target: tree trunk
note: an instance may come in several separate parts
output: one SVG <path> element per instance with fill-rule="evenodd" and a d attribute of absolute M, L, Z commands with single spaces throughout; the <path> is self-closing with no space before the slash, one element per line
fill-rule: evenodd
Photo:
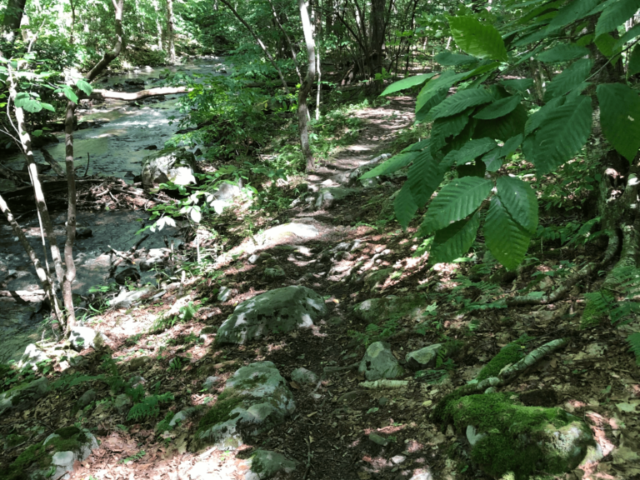
<path fill-rule="evenodd" d="M 173 4 L 173 0 L 167 0 L 167 40 L 167 44 L 169 52 L 169 60 L 172 64 L 176 62 L 175 41 L 175 30 Z"/>
<path fill-rule="evenodd" d="M 228 0 L 220 0 L 233 14 L 245 27 L 254 38 L 267 57 L 267 58 L 271 64 L 278 73 L 286 93 L 288 94 L 289 92 L 288 86 L 285 78 L 281 70 L 268 50 L 266 46 L 262 41 L 257 35 L 252 27 L 241 17 L 237 11 L 231 4 Z"/>
<path fill-rule="evenodd" d="M 302 152 L 306 162 L 306 169 L 309 171 L 314 168 L 314 162 L 309 140 L 309 114 L 308 110 L 307 99 L 313 87 L 313 83 L 316 75 L 316 71 L 315 44 L 313 34 L 312 26 L 309 15 L 309 0 L 299 0 L 300 14 L 307 52 L 308 58 L 308 70 L 304 81 L 300 89 L 298 97 L 298 118 L 301 146 Z"/>
<path fill-rule="evenodd" d="M 386 0 L 371 0 L 371 12 L 370 16 L 371 30 L 369 50 L 369 65 L 371 78 L 375 78 L 376 73 L 382 73 L 383 57 L 383 48 L 385 37 L 385 12 Z M 382 81 L 376 83 L 382 85 Z"/>
<path fill-rule="evenodd" d="M 20 27 L 24 13 L 26 4 L 26 0 L 9 0 L 5 11 L 3 25 L 3 29 L 6 38 L 9 42 L 13 42 L 15 40 L 16 34 Z"/>
<path fill-rule="evenodd" d="M 297 55 L 294 48 L 293 44 L 290 39 L 290 38 L 281 23 L 272 0 L 268 0 L 270 6 L 274 17 L 275 22 L 284 36 L 285 42 L 290 50 L 294 64 L 297 75 L 301 84 L 303 79 L 299 66 L 297 59 Z"/>

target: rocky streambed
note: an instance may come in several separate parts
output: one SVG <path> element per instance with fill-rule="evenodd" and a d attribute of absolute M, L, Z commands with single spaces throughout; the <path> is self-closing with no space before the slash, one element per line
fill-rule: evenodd
<path fill-rule="evenodd" d="M 179 95 L 169 95 L 162 97 L 151 97 L 137 102 L 109 101 L 79 109 L 78 128 L 74 135 L 75 158 L 78 175 L 115 177 L 130 183 L 141 174 L 143 159 L 163 147 L 165 142 L 179 129 L 176 119 L 181 116 L 179 109 Z M 169 252 L 176 249 L 181 242 L 178 228 L 167 227 L 155 234 L 147 230 L 143 235 L 135 235 L 147 223 L 149 215 L 143 211 L 111 210 L 79 211 L 78 218 L 78 237 L 75 249 L 75 256 L 78 272 L 74 292 L 85 297 L 93 286 L 106 286 L 115 272 L 111 269 L 118 258 L 117 252 L 128 252 L 135 246 L 138 253 L 138 260 L 149 265 L 142 274 L 141 282 L 156 282 L 151 264 L 169 261 Z M 4 362 L 19 358 L 27 344 L 41 339 L 43 335 L 43 321 L 49 311 L 43 304 L 44 296 L 28 259 L 7 223 L 1 217 L 0 222 L 0 361 Z M 209 57 L 176 67 L 141 68 L 100 79 L 95 83 L 97 88 L 118 90 L 130 92 L 157 87 L 168 75 L 217 74 L 222 68 L 221 58 Z M 44 261 L 44 256 L 35 207 L 29 212 L 29 205 L 21 205 L 28 210 L 18 220 L 25 227 L 30 241 Z M 50 142 L 43 146 L 61 166 L 64 159 L 64 134 L 61 130 L 49 136 Z M 59 246 L 64 245 L 66 212 L 54 210 L 52 217 Z M 24 160 L 21 154 L 3 152 L 3 164 L 18 171 L 23 168 Z M 38 149 L 35 153 L 37 163 L 42 166 L 42 180 L 46 182 L 50 167 L 44 160 L 42 151 Z M 0 193 L 15 192 L 16 186 L 10 180 L 0 179 Z M 50 198 L 50 209 L 54 202 L 55 198 Z"/>

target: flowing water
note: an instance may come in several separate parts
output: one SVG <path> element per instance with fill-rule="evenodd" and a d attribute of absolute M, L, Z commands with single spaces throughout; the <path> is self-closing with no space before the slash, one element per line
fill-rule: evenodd
<path fill-rule="evenodd" d="M 79 113 L 79 124 L 89 124 L 93 127 L 78 130 L 74 135 L 75 160 L 80 172 L 84 173 L 87 168 L 90 175 L 101 174 L 123 178 L 128 181 L 140 174 L 142 159 L 150 153 L 149 149 L 160 148 L 178 129 L 177 121 L 180 117 L 178 94 L 164 97 L 161 101 L 151 98 L 137 106 L 128 102 L 110 101 Z M 19 358 L 27 344 L 42 339 L 43 321 L 48 312 L 42 308 L 42 296 L 31 293 L 41 289 L 28 259 L 9 226 L 2 217 L 0 221 L 0 362 Z M 107 284 L 111 259 L 110 248 L 120 251 L 126 251 L 142 238 L 135 234 L 148 219 L 148 215 L 139 211 L 78 212 L 78 226 L 91 229 L 92 237 L 78 239 L 74 250 L 78 272 L 74 292 L 85 295 L 91 286 Z M 96 87 L 106 89 L 123 83 L 126 91 L 136 91 L 156 87 L 167 74 L 167 69 L 146 67 L 121 75 L 115 75 L 97 83 Z M 220 58 L 209 58 L 169 69 L 186 75 L 215 73 L 222 66 Z M 30 241 L 40 256 L 44 258 L 37 217 L 32 215 L 20 219 Z M 174 243 L 179 242 L 177 229 L 165 229 L 148 237 L 141 246 L 148 249 L 164 247 L 166 239 Z M 47 149 L 58 162 L 64 161 L 64 134 L 58 131 L 59 142 L 47 145 Z M 53 219 L 59 246 L 64 244 L 64 225 L 66 214 L 54 211 Z M 25 162 L 20 154 L 3 155 L 3 164 L 19 170 Z M 0 179 L 0 192 L 13 189 L 12 183 Z M 36 162 L 45 163 L 40 152 L 36 150 Z"/>

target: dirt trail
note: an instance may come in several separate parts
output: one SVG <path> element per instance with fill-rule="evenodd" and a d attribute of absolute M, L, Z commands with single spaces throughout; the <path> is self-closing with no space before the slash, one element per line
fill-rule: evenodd
<path fill-rule="evenodd" d="M 204 281 L 186 299 L 174 291 L 166 294 L 159 305 L 109 311 L 96 327 L 108 334 L 115 344 L 113 356 L 130 375 L 142 375 L 150 386 L 160 381 L 162 392 L 173 392 L 175 400 L 170 409 L 175 412 L 216 399 L 222 388 L 212 395 L 201 390 L 203 380 L 212 374 L 225 381 L 241 366 L 258 361 L 271 360 L 287 380 L 295 398 L 296 411 L 283 425 L 251 438 L 251 443 L 232 453 L 209 449 L 196 454 L 187 451 L 199 417 L 189 419 L 161 439 L 152 430 L 161 417 L 133 425 L 113 410 L 95 409 L 86 420 L 103 444 L 73 472 L 71 479 L 194 479 L 244 479 L 245 458 L 256 448 L 280 452 L 300 465 L 286 480 L 407 480 L 488 478 L 451 460 L 448 454 L 457 440 L 451 428 L 442 433 L 429 419 L 433 408 L 445 393 L 475 377 L 481 367 L 507 343 L 527 334 L 540 344 L 561 335 L 571 340 L 566 350 L 553 355 L 508 387 L 513 392 L 540 391 L 558 405 L 587 419 L 606 457 L 591 478 L 635 478 L 619 472 L 634 472 L 632 459 L 640 423 L 633 412 L 640 402 L 640 380 L 624 341 L 625 333 L 607 328 L 580 330 L 576 295 L 564 303 L 538 309 L 462 310 L 461 306 L 480 296 L 472 289 L 448 293 L 459 284 L 455 275 L 468 272 L 462 264 L 429 269 L 414 228 L 404 232 L 394 222 L 375 224 L 390 211 L 390 197 L 400 185 L 400 181 L 363 189 L 327 210 L 316 210 L 303 203 L 281 215 L 281 219 L 316 225 L 320 235 L 310 239 L 286 237 L 267 248 L 254 248 L 267 254 L 251 262 L 247 252 L 224 263 L 224 277 Z M 393 354 L 403 361 L 407 352 L 450 338 L 459 350 L 452 356 L 448 381 L 439 385 L 409 380 L 409 388 L 385 390 L 362 388 L 364 377 L 352 368 L 364 355 L 368 323 L 354 314 L 354 306 L 365 300 L 393 295 L 400 297 L 424 294 L 424 302 L 438 307 L 432 329 L 421 335 L 410 332 L 415 320 L 405 317 L 386 327 Z M 213 347 L 213 335 L 206 335 L 204 343 L 189 344 L 185 339 L 197 337 L 205 327 L 219 327 L 239 302 L 272 289 L 290 285 L 305 285 L 323 296 L 330 313 L 312 328 L 252 342 L 244 346 Z M 387 106 L 358 112 L 365 122 L 360 140 L 308 177 L 311 185 L 329 187 L 333 176 L 356 168 L 384 151 L 399 129 L 412 123 L 411 99 L 399 98 Z M 0 418 L 0 431 L 4 433 L 15 424 L 34 422 L 66 427 L 74 418 L 68 407 L 85 391 L 77 386 L 58 398 L 46 398 L 30 418 Z M 146 332 L 159 313 L 171 306 L 213 297 L 218 280 L 231 289 L 231 297 L 221 304 L 207 300 L 192 322 L 176 325 L 158 336 Z M 301 366 L 325 376 L 319 386 L 304 386 L 292 381 L 291 372 Z M 273 280 L 263 275 L 266 267 L 281 267 L 286 276 Z M 98 374 L 99 355 L 92 355 L 85 373 Z M 95 385 L 99 398 L 109 395 L 106 388 Z M 511 283 L 495 287 L 506 293 L 512 289 Z M 177 357 L 182 362 L 179 371 L 170 366 Z M 612 457 L 614 446 L 628 457 Z M 127 463 L 120 463 L 143 451 L 144 455 Z M 146 363 L 133 359 L 147 356 Z M 578 478 L 572 472 L 566 480 Z"/>

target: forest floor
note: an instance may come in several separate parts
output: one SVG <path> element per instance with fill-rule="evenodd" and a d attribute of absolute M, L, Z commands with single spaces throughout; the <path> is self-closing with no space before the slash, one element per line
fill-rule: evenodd
<path fill-rule="evenodd" d="M 314 225 L 320 234 L 310 240 L 290 235 L 264 249 L 231 256 L 216 269 L 159 298 L 130 309 L 110 309 L 92 318 L 89 325 L 106 334 L 110 350 L 84 350 L 85 362 L 64 372 L 98 376 L 106 352 L 115 360 L 122 376 L 142 375 L 148 386 L 159 384 L 159 392 L 172 392 L 175 401 L 162 406 L 159 416 L 137 424 L 114 407 L 108 386 L 101 382 L 84 383 L 47 396 L 35 403 L 0 417 L 0 436 L 16 433 L 31 435 L 31 443 L 77 421 L 94 432 L 101 445 L 71 473 L 71 479 L 223 479 L 244 478 L 245 460 L 254 448 L 276 451 L 298 462 L 299 468 L 287 478 L 329 480 L 483 478 L 455 448 L 459 440 L 451 427 L 442 430 L 429 417 L 441 397 L 475 377 L 481 368 L 508 343 L 527 335 L 533 347 L 557 338 L 569 339 L 567 347 L 549 356 L 509 384 L 508 390 L 527 398 L 530 405 L 561 407 L 588 422 L 605 457 L 587 470 L 573 471 L 562 478 L 640 479 L 640 372 L 624 340 L 629 332 L 605 324 L 588 330 L 579 325 L 586 285 L 576 287 L 567 298 L 553 305 L 482 309 L 483 297 L 502 297 L 534 281 L 549 291 L 557 280 L 539 273 L 554 270 L 564 260 L 588 260 L 602 253 L 595 247 L 576 249 L 551 248 L 537 253 L 541 265 L 512 276 L 484 274 L 471 283 L 473 262 L 429 266 L 422 239 L 415 238 L 416 222 L 404 232 L 392 218 L 392 197 L 403 179 L 397 177 L 335 202 L 329 210 L 317 210 L 305 202 L 270 217 L 255 218 L 259 229 L 290 222 Z M 252 437 L 250 443 L 233 452 L 209 449 L 193 452 L 191 440 L 199 418 L 190 418 L 171 431 L 156 436 L 154 428 L 169 410 L 176 412 L 195 405 L 214 404 L 225 382 L 218 382 L 218 390 L 203 391 L 202 382 L 211 375 L 225 381 L 241 366 L 264 360 L 272 361 L 289 383 L 297 409 L 282 425 Z M 289 285 L 303 285 L 323 296 L 330 313 L 313 327 L 278 336 L 268 337 L 240 346 L 214 346 L 215 333 L 200 335 L 205 327 L 219 327 L 240 302 L 266 291 Z M 357 111 L 364 124 L 358 142 L 343 150 L 305 179 L 311 191 L 332 185 L 336 174 L 347 173 L 387 150 L 398 132 L 413 122 L 412 99 L 398 97 L 385 106 Z M 407 374 L 408 387 L 399 389 L 366 389 L 359 385 L 365 378 L 352 366 L 361 360 L 368 342 L 380 338 L 390 343 L 394 356 L 403 361 L 406 353 L 431 344 L 445 342 L 456 347 L 441 368 L 444 378 L 431 384 Z M 415 318 L 394 318 L 373 329 L 354 312 L 354 306 L 368 299 L 393 296 L 402 297 L 422 295 L 430 326 L 420 334 L 414 332 Z M 151 327 L 163 313 L 192 301 L 198 308 L 194 318 L 154 334 Z M 248 242 L 241 216 L 232 211 L 223 215 L 229 249 Z M 290 373 L 301 366 L 323 377 L 319 386 L 297 384 Z M 73 407 L 90 385 L 98 394 L 95 408 L 79 411 Z M 263 275 L 265 267 L 281 266 L 286 275 L 273 281 Z M 219 285 L 231 288 L 232 295 L 224 302 L 215 301 Z M 22 446 L 3 455 L 8 463 L 21 452 Z M 348 368 L 323 375 L 327 366 Z M 49 376 L 59 376 L 63 365 L 57 364 Z M 250 253 L 262 253 L 257 260 L 249 261 Z"/>

